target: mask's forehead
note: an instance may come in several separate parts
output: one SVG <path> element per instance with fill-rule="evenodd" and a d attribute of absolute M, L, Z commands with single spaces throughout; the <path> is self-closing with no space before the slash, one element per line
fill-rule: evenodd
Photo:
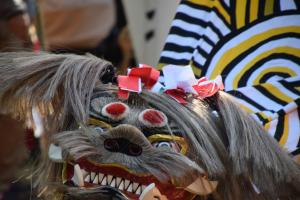
<path fill-rule="evenodd" d="M 97 120 L 107 123 L 113 127 L 117 126 L 121 124 L 128 124 L 133 125 L 140 129 L 144 133 L 146 137 L 157 134 L 172 134 L 182 136 L 181 132 L 174 121 L 164 114 L 164 112 L 156 109 L 153 105 L 149 105 L 146 100 L 142 99 L 139 95 L 134 93 L 130 95 L 129 99 L 125 100 L 120 100 L 118 97 L 116 92 L 106 92 L 103 91 L 99 92 L 95 92 L 91 100 L 90 111 L 90 117 Z M 116 114 L 114 116 L 111 114 Z"/>

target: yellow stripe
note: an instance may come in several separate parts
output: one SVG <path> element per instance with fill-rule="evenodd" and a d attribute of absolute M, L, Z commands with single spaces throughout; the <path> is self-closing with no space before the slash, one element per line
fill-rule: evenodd
<path fill-rule="evenodd" d="M 210 8 L 214 8 L 212 7 L 216 8 L 223 17 L 228 24 L 232 23 L 231 22 L 230 14 L 227 11 L 219 1 L 219 0 L 214 1 L 208 0 L 189 0 L 187 1 L 198 5 L 204 6 Z"/>
<path fill-rule="evenodd" d="M 275 53 L 285 53 L 293 55 L 297 57 L 299 57 L 300 55 L 300 49 L 298 49 L 290 47 L 284 46 L 286 47 L 281 47 L 275 48 L 271 50 L 264 52 L 261 54 L 255 57 L 252 61 L 241 67 L 240 71 L 234 78 L 233 83 L 233 87 L 234 89 L 238 88 L 238 83 L 243 75 L 245 74 L 247 70 L 248 70 L 253 66 L 260 60 L 269 56 Z"/>
<path fill-rule="evenodd" d="M 286 144 L 287 139 L 289 135 L 289 120 L 288 115 L 285 115 L 284 120 L 284 127 L 283 134 L 279 142 L 280 145 L 282 146 Z"/>
<path fill-rule="evenodd" d="M 249 113 L 254 113 L 254 111 L 250 109 L 250 108 L 245 105 L 241 103 L 239 104 L 241 108 Z"/>
<path fill-rule="evenodd" d="M 274 10 L 274 0 L 267 0 L 265 1 L 264 14 L 265 16 L 273 14 Z"/>
<path fill-rule="evenodd" d="M 253 85 L 257 85 L 260 84 L 260 81 L 263 76 L 271 72 L 282 72 L 287 73 L 292 77 L 298 75 L 294 71 L 287 67 L 272 66 L 272 67 L 266 69 L 261 71 L 259 75 L 254 79 L 253 84 Z"/>
<path fill-rule="evenodd" d="M 214 67 L 211 77 L 207 77 L 210 79 L 213 79 L 222 72 L 227 65 L 232 62 L 232 60 L 236 58 L 240 54 L 244 52 L 253 46 L 273 36 L 278 35 L 289 32 L 292 33 L 300 33 L 300 27 L 298 26 L 294 26 L 292 27 L 286 27 L 274 29 L 258 34 L 255 35 L 248 39 L 246 39 L 242 41 L 234 47 L 226 51 L 219 60 Z"/>
<path fill-rule="evenodd" d="M 250 5 L 250 20 L 248 21 L 252 22 L 255 21 L 258 17 L 259 1 L 260 0 L 251 0 Z"/>
<path fill-rule="evenodd" d="M 194 66 L 192 66 L 192 69 L 195 75 L 195 76 L 200 77 L 201 75 L 202 70 Z"/>
<path fill-rule="evenodd" d="M 265 88 L 270 93 L 274 96 L 283 101 L 289 103 L 294 101 L 293 98 L 292 98 L 281 92 L 278 88 L 273 85 L 269 83 L 265 83 L 265 84 L 260 85 Z"/>
<path fill-rule="evenodd" d="M 270 130 L 271 121 L 269 122 L 264 125 L 265 129 L 269 132 L 270 131 L 269 128 Z"/>
<path fill-rule="evenodd" d="M 164 63 L 159 63 L 156 67 L 157 70 L 162 70 L 163 67 L 167 65 Z"/>
<path fill-rule="evenodd" d="M 270 121 L 272 120 L 272 118 L 268 116 L 263 112 L 259 112 L 259 113 L 265 120 Z"/>
<path fill-rule="evenodd" d="M 195 75 L 195 76 L 200 77 L 202 72 L 202 70 L 194 65 L 192 61 L 188 64 L 190 64 Z"/>
<path fill-rule="evenodd" d="M 245 26 L 246 10 L 247 1 L 245 0 L 239 0 L 237 1 L 236 2 L 235 14 L 236 18 L 236 28 L 238 29 L 244 26 Z"/>

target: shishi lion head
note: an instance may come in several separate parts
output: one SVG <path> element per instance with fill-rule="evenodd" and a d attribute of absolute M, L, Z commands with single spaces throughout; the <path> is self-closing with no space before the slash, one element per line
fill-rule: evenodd
<path fill-rule="evenodd" d="M 278 147 L 277 143 L 270 138 L 263 128 L 244 112 L 230 96 L 221 91 L 208 99 L 202 100 L 191 96 L 187 97 L 187 105 L 180 104 L 165 94 L 156 94 L 146 90 L 140 94 L 132 93 L 127 100 L 118 99 L 118 87 L 111 83 L 113 78 L 113 69 L 110 63 L 97 58 L 71 55 L 56 55 L 45 53 L 38 54 L 26 53 L 7 53 L 0 56 L 1 106 L 14 115 L 26 118 L 33 108 L 38 109 L 42 116 L 45 132 L 41 139 L 42 151 L 41 165 L 36 174 L 36 184 L 40 190 L 40 195 L 52 199 L 154 199 L 185 200 L 205 198 L 211 196 L 216 199 L 262 199 L 293 198 L 299 196 L 299 166 Z"/>

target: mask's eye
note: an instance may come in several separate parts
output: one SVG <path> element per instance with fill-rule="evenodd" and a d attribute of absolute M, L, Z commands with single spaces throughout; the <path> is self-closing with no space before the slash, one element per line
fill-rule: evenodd
<path fill-rule="evenodd" d="M 180 145 L 175 142 L 171 141 L 158 141 L 153 143 L 152 142 L 152 146 L 156 148 L 168 148 L 178 153 L 180 153 L 181 149 Z"/>
<path fill-rule="evenodd" d="M 98 126 L 92 125 L 88 126 L 93 129 L 98 133 L 102 133 L 106 131 L 108 129 L 104 128 Z"/>
<path fill-rule="evenodd" d="M 96 126 L 93 128 L 99 133 L 105 132 L 104 131 L 104 129 L 100 127 Z"/>

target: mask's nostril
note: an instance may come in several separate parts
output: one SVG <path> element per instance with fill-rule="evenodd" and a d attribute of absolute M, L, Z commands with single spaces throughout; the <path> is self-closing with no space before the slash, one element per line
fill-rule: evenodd
<path fill-rule="evenodd" d="M 143 150 L 142 147 L 129 141 L 129 140 L 122 138 L 110 138 L 104 140 L 104 148 L 109 151 L 112 152 L 117 152 L 129 155 L 130 156 L 139 156 L 141 155 Z"/>
<path fill-rule="evenodd" d="M 104 141 L 104 145 L 105 149 L 106 149 L 113 152 L 118 152 L 120 148 L 117 140 L 113 139 L 107 139 Z"/>
<path fill-rule="evenodd" d="M 128 149 L 128 153 L 133 156 L 138 156 L 142 154 L 142 148 L 139 146 L 135 144 L 129 144 Z"/>

